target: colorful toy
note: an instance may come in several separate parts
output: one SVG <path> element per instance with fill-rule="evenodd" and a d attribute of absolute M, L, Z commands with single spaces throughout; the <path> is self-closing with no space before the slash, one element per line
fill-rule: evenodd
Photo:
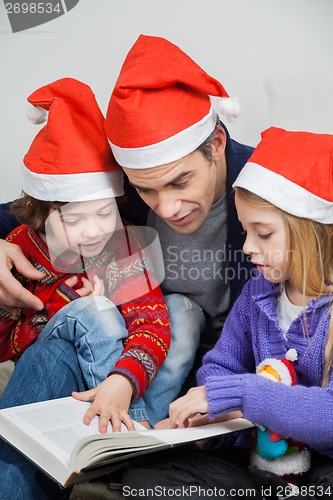
<path fill-rule="evenodd" d="M 296 474 L 300 474 L 305 472 L 310 468 L 311 462 L 311 456 L 309 451 L 305 448 L 304 444 L 294 441 L 268 429 L 260 425 L 257 425 L 257 445 L 251 456 L 251 464 L 262 470 L 270 472 L 285 478 L 289 481 L 293 482 L 292 477 Z M 267 358 L 258 365 L 256 373 L 274 382 L 280 382 L 292 386 L 297 384 L 294 362 L 297 358 L 297 353 L 295 349 L 288 350 L 284 359 L 274 358 Z"/>

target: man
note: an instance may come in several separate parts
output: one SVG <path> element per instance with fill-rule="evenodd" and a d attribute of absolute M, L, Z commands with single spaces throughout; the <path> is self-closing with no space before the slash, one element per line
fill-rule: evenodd
<path fill-rule="evenodd" d="M 237 103 L 232 102 L 222 85 L 202 70 L 198 65 L 176 46 L 161 38 L 140 36 L 127 56 L 110 99 L 105 128 L 115 157 L 128 177 L 129 185 L 127 189 L 130 215 L 138 215 L 137 197 L 133 195 L 133 187 L 150 209 L 147 223 L 158 230 L 164 255 L 166 276 L 162 286 L 170 314 L 172 341 L 168 357 L 148 391 L 152 409 L 157 398 L 164 397 L 164 403 L 175 398 L 194 360 L 196 349 L 200 342 L 202 353 L 215 343 L 229 309 L 249 276 L 250 264 L 245 259 L 241 250 L 243 241 L 235 210 L 231 186 L 238 173 L 252 152 L 251 148 L 232 141 L 223 125 L 217 120 L 218 109 L 232 118 L 237 115 Z M 84 390 L 84 383 L 74 353 L 58 340 L 31 346 L 21 358 L 1 402 L 2 407 L 70 395 L 72 390 Z M 24 274 L 25 263 L 17 248 L 13 249 L 6 242 L 0 258 L 6 279 L 1 281 L 0 303 L 10 306 L 21 305 L 27 301 L 33 304 L 33 297 L 23 296 L 18 284 L 13 284 L 9 270 L 14 264 Z M 21 478 L 26 489 L 27 465 L 21 461 L 18 467 L 23 472 Z M 34 472 L 29 472 L 29 487 L 35 488 L 38 479 Z M 24 391 L 16 391 L 20 380 L 26 381 Z M 29 269 L 29 275 L 37 279 L 37 271 Z M 155 421 L 164 416 L 157 409 Z M 17 467 L 17 457 L 12 457 L 13 468 Z M 212 101 L 209 96 L 216 96 L 216 101 Z M 43 498 L 42 488 L 38 497 Z"/>

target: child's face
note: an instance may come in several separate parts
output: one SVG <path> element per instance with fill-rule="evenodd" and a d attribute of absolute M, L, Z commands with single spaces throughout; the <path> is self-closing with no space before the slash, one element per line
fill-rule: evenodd
<path fill-rule="evenodd" d="M 287 233 L 284 219 L 280 211 L 276 209 L 254 207 L 253 205 L 240 199 L 236 192 L 235 198 L 238 217 L 246 234 L 246 239 L 243 248 L 244 253 L 251 256 L 251 261 L 269 282 L 278 283 L 290 279 L 289 273 L 287 238 Z"/>
<path fill-rule="evenodd" d="M 69 249 L 76 254 L 86 257 L 92 257 L 100 254 L 103 249 L 115 230 L 118 211 L 116 201 L 112 198 L 107 199 L 96 200 L 73 203 L 69 203 L 63 206 L 58 210 L 51 209 L 46 225 L 47 242 L 52 254 L 59 255 L 64 251 Z"/>

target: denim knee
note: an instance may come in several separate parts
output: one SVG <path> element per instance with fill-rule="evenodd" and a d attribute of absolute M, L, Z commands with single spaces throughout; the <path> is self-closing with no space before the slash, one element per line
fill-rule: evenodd
<path fill-rule="evenodd" d="M 165 295 L 165 301 L 169 312 L 172 340 L 176 339 L 188 347 L 190 341 L 198 345 L 200 340 L 200 335 L 204 329 L 205 325 L 205 317 L 202 309 L 196 302 L 181 294 L 173 294 Z"/>
<path fill-rule="evenodd" d="M 66 305 L 61 311 L 69 316 L 77 316 L 77 314 L 84 312 L 96 312 L 114 308 L 117 312 L 118 310 L 115 305 L 109 299 L 104 296 L 96 296 L 90 295 L 90 296 L 78 298 Z"/>
<path fill-rule="evenodd" d="M 107 298 L 103 296 L 89 296 L 87 297 L 82 297 L 73 301 L 57 312 L 45 327 L 46 332 L 52 331 L 54 328 L 61 327 L 65 322 L 71 325 L 78 323 L 83 327 L 87 327 L 89 330 L 98 325 L 108 330 L 110 326 L 114 322 L 125 329 L 126 327 L 124 319 L 117 307 Z M 40 337 L 42 338 L 48 335 L 46 333 Z"/>

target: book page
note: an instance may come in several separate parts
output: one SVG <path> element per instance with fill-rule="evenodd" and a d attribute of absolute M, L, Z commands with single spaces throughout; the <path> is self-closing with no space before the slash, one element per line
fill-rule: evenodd
<path fill-rule="evenodd" d="M 33 407 L 28 409 L 16 410 L 16 415 L 25 421 L 24 422 L 40 432 L 67 453 L 69 454 L 72 449 L 79 440 L 87 435 L 98 434 L 98 419 L 93 419 L 89 427 L 83 424 L 82 419 L 85 411 L 89 408 L 90 404 L 82 403 L 71 405 L 67 401 L 44 407 Z"/>
<path fill-rule="evenodd" d="M 0 435 L 63 485 L 73 481 L 73 473 L 99 462 L 114 461 L 120 459 L 121 455 L 129 456 L 141 452 L 168 447 L 240 430 L 253 426 L 251 422 L 244 419 L 237 419 L 225 422 L 184 429 L 148 430 L 141 425 L 134 421 L 136 431 L 130 433 L 124 425 L 121 433 L 113 433 L 110 425 L 108 434 L 101 434 L 98 430 L 98 417 L 95 417 L 89 426 L 83 424 L 82 418 L 91 404 L 87 402 L 82 402 L 69 397 L 0 410 Z"/>
<path fill-rule="evenodd" d="M 150 450 L 178 445 L 209 438 L 220 435 L 253 427 L 253 424 L 244 418 L 239 418 L 223 422 L 210 424 L 187 428 L 169 429 L 163 429 L 159 430 L 155 429 L 145 429 L 140 432 L 131 432 L 124 435 L 115 434 L 110 435 L 100 434 L 94 442 L 89 442 L 86 438 L 76 445 L 72 458 L 71 469 L 76 466 L 80 469 L 104 460 L 111 459 L 121 455 L 132 453 L 145 449 Z"/>
<path fill-rule="evenodd" d="M 99 418 L 95 417 L 88 427 L 82 421 L 84 414 L 90 406 L 90 402 L 81 402 L 71 397 L 54 400 L 48 401 L 6 409 L 0 412 L 4 414 L 20 428 L 29 435 L 34 437 L 40 444 L 48 449 L 52 449 L 52 453 L 69 466 L 69 459 L 70 453 L 75 446 L 82 438 L 94 435 L 101 435 L 98 430 Z M 146 428 L 135 422 L 136 430 L 141 430 Z M 107 432 L 112 432 L 112 428 L 110 424 Z M 123 426 L 122 431 L 126 432 L 127 428 Z"/>
<path fill-rule="evenodd" d="M 181 444 L 208 438 L 236 431 L 238 431 L 253 427 L 253 424 L 244 418 L 238 418 L 222 422 L 203 425 L 194 427 L 170 429 L 147 430 L 141 433 L 147 436 L 153 434 L 155 438 L 171 445 Z"/>

